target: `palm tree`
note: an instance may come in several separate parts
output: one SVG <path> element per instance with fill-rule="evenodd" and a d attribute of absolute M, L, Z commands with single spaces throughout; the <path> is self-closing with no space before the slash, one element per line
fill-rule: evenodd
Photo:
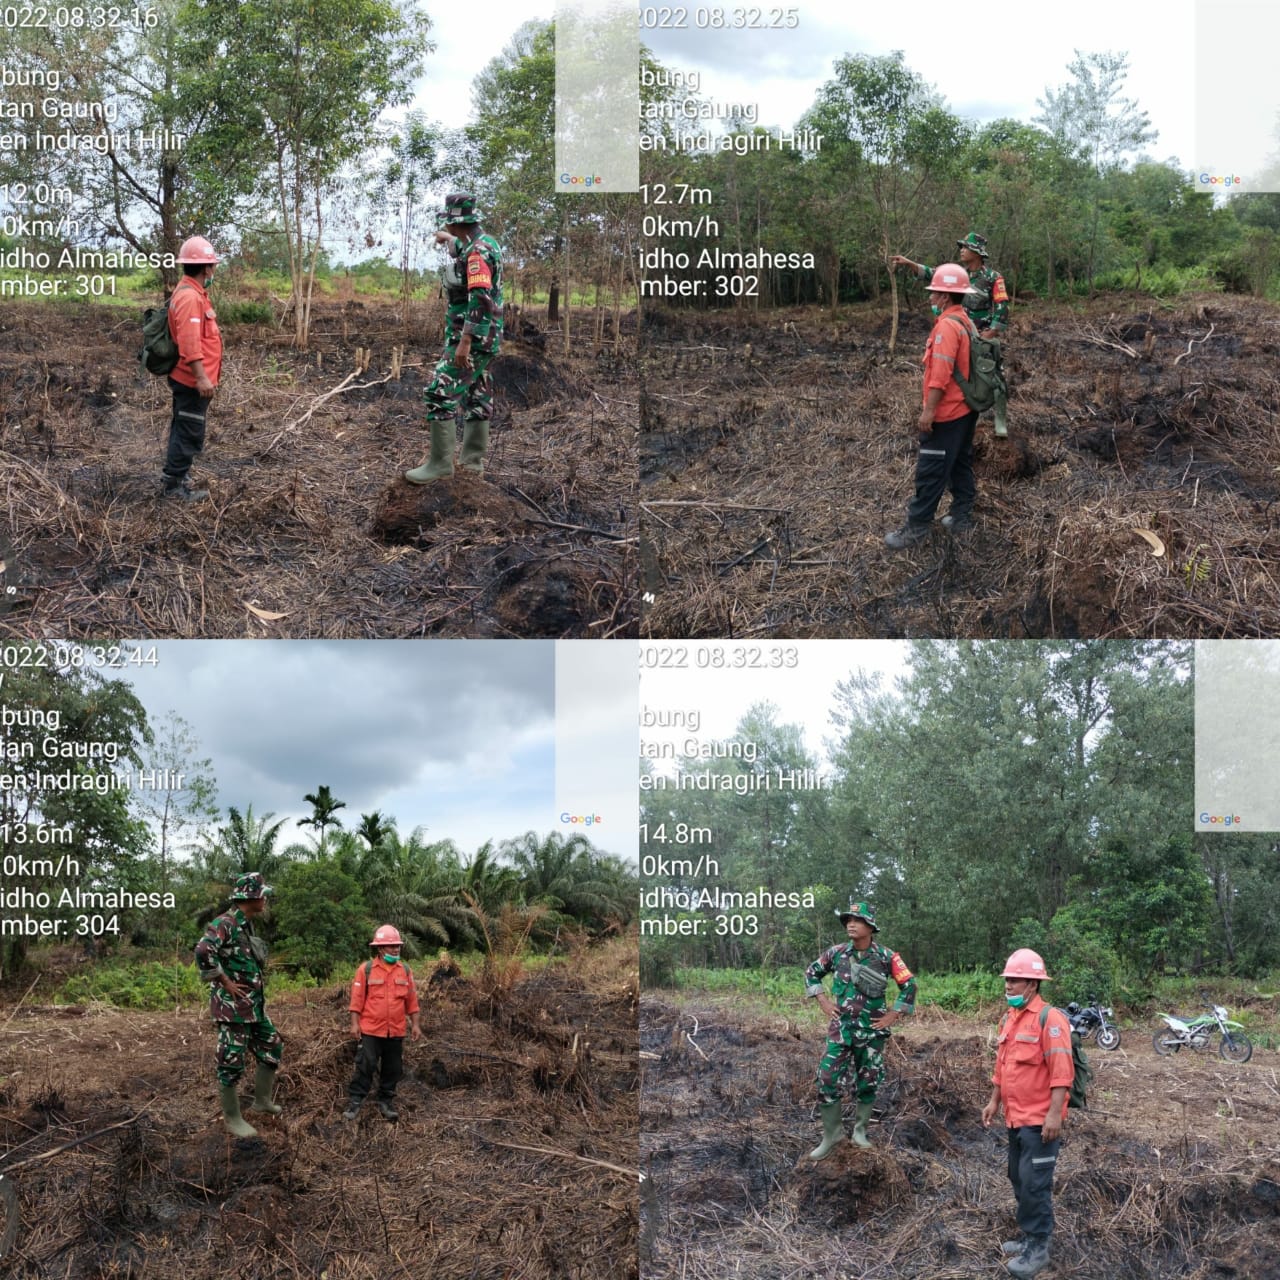
<path fill-rule="evenodd" d="M 452 841 L 426 842 L 424 827 L 416 827 L 407 839 L 402 839 L 393 825 L 386 828 L 379 844 L 363 852 L 358 877 L 365 899 L 376 918 L 375 923 L 393 923 L 406 938 L 406 953 L 419 954 L 431 947 L 455 947 L 475 944 L 478 934 L 476 915 L 459 896 L 463 865 Z"/>
<path fill-rule="evenodd" d="M 314 827 L 317 831 L 317 853 L 324 849 L 326 827 L 340 825 L 334 815 L 338 809 L 346 807 L 345 803 L 335 799 L 328 785 L 320 785 L 316 792 L 304 795 L 304 800 L 312 806 L 312 813 L 310 817 L 298 820 L 297 825 Z"/>
<path fill-rule="evenodd" d="M 215 899 L 215 905 L 203 907 L 197 917 L 197 923 L 203 925 L 218 914 L 240 874 L 250 871 L 259 871 L 269 883 L 291 859 L 289 850 L 277 851 L 276 845 L 286 819 L 274 820 L 274 813 L 256 816 L 250 803 L 243 814 L 233 806 L 227 809 L 228 820 L 196 849 L 193 862 L 193 879 L 202 880 L 201 897 Z"/>
<path fill-rule="evenodd" d="M 491 841 L 487 841 L 477 851 L 469 863 L 464 866 L 461 883 L 461 891 L 467 899 L 475 903 L 488 915 L 496 914 L 503 906 L 518 900 L 521 886 L 519 874 L 513 866 L 502 865 Z"/>
<path fill-rule="evenodd" d="M 356 831 L 357 835 L 365 840 L 371 849 L 380 843 L 388 827 L 379 810 L 372 813 L 361 814 L 361 821 Z"/>
<path fill-rule="evenodd" d="M 519 839 L 503 841 L 500 851 L 511 860 L 520 876 L 526 903 L 546 907 L 560 923 L 570 920 L 590 928 L 602 928 L 611 921 L 627 921 L 634 913 L 634 904 L 625 879 L 618 874 L 621 864 L 600 854 L 585 836 L 577 834 L 566 837 L 554 830 L 541 840 L 531 830 Z"/>

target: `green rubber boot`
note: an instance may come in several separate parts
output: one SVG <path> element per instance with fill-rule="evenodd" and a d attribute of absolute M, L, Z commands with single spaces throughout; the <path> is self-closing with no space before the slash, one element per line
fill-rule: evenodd
<path fill-rule="evenodd" d="M 477 474 L 483 474 L 485 458 L 488 446 L 490 424 L 488 420 L 469 420 L 464 420 L 461 449 L 458 460 L 460 467 Z"/>
<path fill-rule="evenodd" d="M 856 1119 L 852 1134 L 852 1140 L 858 1147 L 868 1148 L 872 1146 L 866 1132 L 866 1127 L 872 1115 L 874 1104 L 869 1102 L 858 1102 L 856 1112 Z"/>
<path fill-rule="evenodd" d="M 232 1084 L 219 1084 L 219 1090 L 223 1114 L 227 1129 L 238 1138 L 257 1137 L 257 1131 L 242 1118 L 236 1084 Z"/>
<path fill-rule="evenodd" d="M 823 1141 L 808 1154 L 810 1159 L 816 1161 L 824 1159 L 839 1143 L 843 1136 L 842 1113 L 841 1103 L 837 1102 L 821 1103 L 819 1108 L 823 1126 Z"/>
<path fill-rule="evenodd" d="M 455 422 L 451 420 L 433 420 L 429 423 L 431 443 L 429 458 L 425 463 L 404 473 L 406 480 L 416 484 L 425 484 L 437 479 L 452 476 L 454 469 L 453 459 Z"/>
<path fill-rule="evenodd" d="M 254 1099 L 250 1110 L 276 1115 L 282 1114 L 283 1107 L 271 1101 L 276 1072 L 274 1068 L 258 1062 L 255 1075 Z"/>
<path fill-rule="evenodd" d="M 1007 400 L 1004 393 L 997 393 L 994 408 L 994 435 L 1003 438 L 1008 436 L 1007 425 Z"/>

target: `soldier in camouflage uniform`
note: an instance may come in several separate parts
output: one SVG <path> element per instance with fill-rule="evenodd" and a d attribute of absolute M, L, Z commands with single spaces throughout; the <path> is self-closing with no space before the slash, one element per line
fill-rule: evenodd
<path fill-rule="evenodd" d="M 451 256 L 443 277 L 447 300 L 444 352 L 425 395 L 431 438 L 430 457 L 420 466 L 404 473 L 406 479 L 419 485 L 454 474 L 454 426 L 458 408 L 464 409 L 463 440 L 457 462 L 465 469 L 481 474 L 487 450 L 492 403 L 492 381 L 487 369 L 499 350 L 503 326 L 502 251 L 497 241 L 483 230 L 473 195 L 462 193 L 447 196 L 441 218 L 447 226 L 436 233 L 436 240 Z"/>
<path fill-rule="evenodd" d="M 979 233 L 971 232 L 962 240 L 957 241 L 959 262 L 968 272 L 971 292 L 964 304 L 967 313 L 983 338 L 1002 337 L 1008 326 L 1009 307 L 1008 294 L 1003 277 L 996 271 L 986 265 L 988 256 L 986 239 Z M 890 260 L 895 267 L 904 266 L 911 267 L 919 278 L 927 283 L 932 280 L 935 268 L 927 265 L 915 263 L 901 255 L 894 255 Z"/>
<path fill-rule="evenodd" d="M 216 1067 L 224 1116 L 228 1130 L 237 1137 L 255 1137 L 256 1131 L 242 1118 L 236 1087 L 245 1067 L 247 1051 L 251 1049 L 257 1061 L 253 1110 L 277 1116 L 283 1109 L 270 1100 L 283 1049 L 282 1039 L 265 1012 L 265 971 L 267 952 L 265 941 L 256 934 L 253 922 L 266 911 L 266 897 L 273 892 L 258 872 L 240 874 L 231 895 L 231 909 L 213 920 L 196 946 L 195 955 L 199 976 L 210 984 L 210 1013 L 218 1028 Z"/>
<path fill-rule="evenodd" d="M 827 949 L 805 972 L 806 994 L 817 999 L 829 1019 L 827 1048 L 816 1075 L 824 1133 L 823 1141 L 809 1154 L 812 1160 L 823 1160 L 842 1138 L 840 1083 L 852 1063 L 856 1070 L 857 1114 L 851 1141 L 862 1147 L 871 1147 L 866 1131 L 877 1091 L 884 1078 L 883 1052 L 892 1024 L 913 1011 L 917 982 L 898 954 L 873 941 L 878 930 L 870 904 L 851 898 L 848 910 L 837 912 L 850 940 Z M 890 977 L 900 989 L 892 1009 L 886 1008 L 885 991 Z M 825 995 L 823 977 L 833 972 L 832 996 Z"/>

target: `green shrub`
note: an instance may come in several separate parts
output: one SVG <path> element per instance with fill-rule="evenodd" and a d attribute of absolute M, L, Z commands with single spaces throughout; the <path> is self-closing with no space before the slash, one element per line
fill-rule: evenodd
<path fill-rule="evenodd" d="M 975 969 L 969 972 L 934 975 L 916 975 L 919 986 L 918 1001 L 919 1005 L 931 1005 L 954 1013 L 972 1013 L 984 1006 L 1002 1000 L 1004 991 L 1003 979 L 999 975 Z"/>
<path fill-rule="evenodd" d="M 174 1008 L 179 1005 L 202 1005 L 208 1001 L 208 985 L 200 979 L 195 964 L 167 961 L 108 962 L 93 966 L 86 971 L 69 977 L 53 997 L 55 1004 L 80 1003 L 98 1001 L 119 1008 L 157 1011 Z M 268 995 L 278 995 L 290 991 L 316 988 L 317 982 L 308 975 L 287 975 L 271 971 L 268 978 Z"/>
<path fill-rule="evenodd" d="M 273 325 L 275 321 L 274 314 L 268 302 L 257 300 L 243 300 L 219 303 L 218 316 L 219 323 L 224 325 L 247 324 L 266 324 Z"/>
<path fill-rule="evenodd" d="M 104 964 L 68 978 L 55 997 L 55 1003 L 74 1003 L 100 1001 L 122 1008 L 158 1010 L 181 1004 L 199 1004 L 208 999 L 208 987 L 199 978 L 194 964 L 151 961 L 131 964 Z"/>

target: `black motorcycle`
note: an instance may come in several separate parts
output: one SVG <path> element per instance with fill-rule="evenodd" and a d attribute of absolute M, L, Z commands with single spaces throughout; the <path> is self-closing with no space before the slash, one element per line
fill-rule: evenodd
<path fill-rule="evenodd" d="M 1099 1048 L 1105 1050 L 1113 1050 L 1119 1047 L 1121 1039 L 1120 1032 L 1110 1020 L 1114 1017 L 1112 1008 L 1101 1006 L 1095 997 L 1091 996 L 1089 1004 L 1083 1007 L 1074 1002 L 1069 1003 L 1066 1008 L 1072 1031 L 1083 1039 L 1094 1038 Z"/>

